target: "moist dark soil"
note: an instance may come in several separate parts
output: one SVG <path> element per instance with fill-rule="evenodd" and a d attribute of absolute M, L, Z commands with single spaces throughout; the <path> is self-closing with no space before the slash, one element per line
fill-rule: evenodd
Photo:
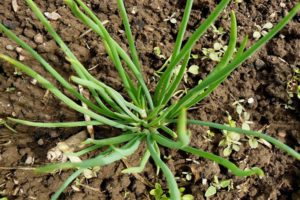
<path fill-rule="evenodd" d="M 195 107 L 189 114 L 191 118 L 222 123 L 226 123 L 226 111 L 239 123 L 239 119 L 232 104 L 236 100 L 254 98 L 254 103 L 244 103 L 247 112 L 251 114 L 252 130 L 261 130 L 277 138 L 300 152 L 300 119 L 299 100 L 292 99 L 291 109 L 285 108 L 290 100 L 287 91 L 287 82 L 291 79 L 293 67 L 300 67 L 300 15 L 298 14 L 281 32 L 256 54 L 235 71 L 230 76 L 216 91 Z M 205 199 L 204 194 L 215 175 L 222 179 L 233 179 L 233 188 L 229 191 L 223 189 L 210 199 L 300 199 L 300 163 L 279 150 L 260 144 L 257 149 L 253 149 L 244 141 L 239 152 L 234 153 L 228 158 L 242 168 L 257 166 L 265 170 L 265 177 L 261 178 L 254 176 L 244 178 L 236 177 L 226 170 L 210 161 L 177 151 L 162 149 L 163 157 L 174 174 L 179 178 L 177 182 L 198 200 Z M 17 125 L 13 125 L 19 133 L 13 133 L 4 127 L 0 128 L 0 195 L 13 199 L 48 199 L 72 172 L 66 171 L 59 173 L 42 175 L 33 173 L 32 168 L 48 163 L 45 153 L 59 142 L 79 132 L 83 128 L 55 129 L 44 129 Z M 171 1 L 154 0 L 148 1 L 126 0 L 125 2 L 143 69 L 145 79 L 152 93 L 158 80 L 154 72 L 160 68 L 164 61 L 153 54 L 153 48 L 159 46 L 166 57 L 170 56 L 184 8 L 185 0 Z M 6 63 L 0 61 L 0 118 L 11 116 L 23 119 L 38 121 L 70 121 L 83 120 L 83 116 L 71 110 L 27 76 L 16 72 L 14 68 Z M 123 174 L 121 172 L 127 165 L 136 166 L 144 149 L 140 148 L 138 152 L 124 162 L 120 161 L 102 168 L 95 179 L 84 180 L 77 190 L 70 187 L 62 194 L 61 199 L 151 199 L 149 192 L 158 181 L 166 189 L 166 182 L 162 175 L 156 176 L 156 169 L 151 161 L 140 176 Z M 35 0 L 44 12 L 57 12 L 62 18 L 50 22 L 88 70 L 92 67 L 91 74 L 123 93 L 122 86 L 117 73 L 107 55 L 98 36 L 90 31 L 75 18 L 61 0 Z M 0 21 L 39 52 L 60 73 L 66 78 L 74 74 L 63 53 L 23 1 L 18 1 L 19 8 L 16 12 L 12 8 L 12 0 L 0 0 Z M 223 36 L 224 42 L 228 40 L 229 25 L 228 12 L 235 9 L 239 28 L 239 42 L 247 33 L 250 37 L 250 43 L 254 43 L 253 32 L 257 29 L 255 24 L 262 26 L 268 22 L 275 24 L 290 10 L 297 1 L 285 0 L 259 0 L 251 1 L 245 0 L 237 5 L 234 0 L 216 23 L 216 27 L 223 27 L 227 33 Z M 92 0 L 88 4 L 101 20 L 108 20 L 107 29 L 123 48 L 127 48 L 122 24 L 117 11 L 116 1 Z M 198 64 L 202 72 L 198 75 L 189 75 L 188 81 L 180 86 L 188 88 L 195 86 L 200 79 L 205 77 L 216 63 L 209 60 L 202 60 L 203 55 L 200 49 L 210 47 L 216 41 L 211 30 L 197 43 L 193 51 L 200 58 L 192 60 L 190 64 Z M 49 74 L 27 53 L 16 48 L 16 44 L 0 33 L 0 52 L 20 59 L 61 88 Z M 212 141 L 205 139 L 207 127 L 191 126 L 192 134 L 192 145 L 217 154 L 222 155 L 222 148 L 217 146 L 223 134 L 215 129 L 216 135 Z M 210 0 L 195 0 L 186 36 L 190 35 L 215 7 L 218 1 Z M 96 137 L 110 137 L 112 130 L 96 129 Z M 178 22 L 174 24 L 164 20 L 174 13 Z M 191 173 L 191 180 L 186 180 L 184 172 Z M 28 157 L 34 158 L 34 162 L 28 163 Z M 36 38 L 37 34 L 42 34 L 42 40 Z M 207 179 L 208 184 L 203 184 L 203 179 Z"/>

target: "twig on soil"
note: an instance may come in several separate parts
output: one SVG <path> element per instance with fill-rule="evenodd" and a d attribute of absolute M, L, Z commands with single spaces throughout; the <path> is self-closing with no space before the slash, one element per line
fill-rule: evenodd
<path fill-rule="evenodd" d="M 92 191 L 102 194 L 102 193 L 99 189 L 95 188 L 92 187 L 85 184 L 79 183 L 77 183 L 78 185 Z"/>
<path fill-rule="evenodd" d="M 1 167 L 0 165 L 0 170 L 21 170 L 28 171 L 32 171 L 36 169 L 35 167 L 25 167 L 21 166 L 11 167 Z"/>

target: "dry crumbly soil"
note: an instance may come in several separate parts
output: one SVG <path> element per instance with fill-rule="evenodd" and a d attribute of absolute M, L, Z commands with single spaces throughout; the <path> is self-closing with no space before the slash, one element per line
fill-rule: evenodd
<path fill-rule="evenodd" d="M 254 123 L 251 128 L 255 130 L 262 130 L 300 151 L 300 123 L 299 100 L 293 99 L 294 110 L 286 109 L 285 106 L 289 99 L 285 87 L 292 74 L 292 67 L 300 67 L 300 15 L 298 14 L 278 35 L 230 76 L 216 91 L 193 109 L 190 113 L 191 118 L 222 123 L 226 123 L 226 111 L 230 113 L 237 122 L 239 120 L 232 103 L 240 99 L 254 98 L 254 104 L 244 104 Z M 229 159 L 242 168 L 257 166 L 265 171 L 266 177 L 260 178 L 254 176 L 245 178 L 234 177 L 225 169 L 209 161 L 179 152 L 161 149 L 165 160 L 175 175 L 179 178 L 178 183 L 186 188 L 186 192 L 194 195 L 197 200 L 204 199 L 204 193 L 208 186 L 201 183 L 204 177 L 211 183 L 215 174 L 221 179 L 232 178 L 234 189 L 229 191 L 221 190 L 212 199 L 295 199 L 300 199 L 300 163 L 278 150 L 261 145 L 256 149 L 251 149 L 247 142 L 243 142 L 240 151 L 231 155 Z M 14 125 L 18 133 L 14 134 L 1 126 L 0 133 L 0 195 L 6 196 L 10 199 L 48 199 L 71 173 L 70 171 L 55 174 L 37 175 L 29 168 L 47 163 L 46 152 L 59 142 L 80 131 L 80 128 L 62 129 L 45 129 Z M 153 93 L 158 78 L 153 73 L 162 66 L 163 61 L 154 55 L 153 48 L 159 45 L 164 55 L 169 56 L 176 37 L 179 23 L 173 24 L 164 20 L 174 13 L 179 22 L 183 12 L 185 1 L 138 0 L 125 0 L 126 5 L 147 83 Z M 39 121 L 69 121 L 82 120 L 82 116 L 68 108 L 25 75 L 16 74 L 15 69 L 6 63 L 0 62 L 0 117 L 14 116 L 18 118 Z M 51 22 L 58 32 L 87 68 L 92 68 L 91 73 L 101 80 L 122 92 L 122 85 L 112 64 L 109 60 L 97 35 L 91 32 L 81 35 L 89 29 L 74 18 L 62 0 L 35 0 L 43 11 L 55 11 L 63 17 Z M 83 181 L 78 191 L 69 188 L 62 194 L 61 199 L 151 199 L 149 193 L 152 184 L 159 181 L 165 189 L 166 183 L 162 176 L 157 177 L 153 163 L 149 163 L 141 177 L 120 173 L 125 167 L 125 162 L 117 162 L 101 169 L 97 178 Z M 18 1 L 19 7 L 17 12 L 12 11 L 11 0 L 1 0 L 0 5 L 0 21 L 12 30 L 40 53 L 66 78 L 74 73 L 54 41 L 46 32 L 23 1 Z M 251 1 L 245 0 L 239 4 L 232 3 L 215 25 L 223 28 L 228 32 L 229 25 L 228 14 L 231 9 L 235 10 L 237 16 L 239 29 L 239 42 L 247 33 L 251 36 L 255 29 L 255 24 L 262 25 L 268 22 L 277 23 L 297 1 L 280 0 L 259 0 Z M 126 41 L 115 1 L 100 0 L 91 0 L 89 5 L 101 20 L 108 20 L 107 29 L 122 46 L 126 49 Z M 54 79 L 25 52 L 16 51 L 16 44 L 0 33 L 0 52 L 15 57 L 23 56 L 24 62 L 55 83 Z M 222 134 L 216 130 L 216 136 L 211 142 L 205 139 L 207 128 L 190 126 L 193 134 L 192 145 L 217 154 L 222 154 L 222 150 L 218 145 Z M 208 15 L 218 1 L 208 0 L 195 0 L 191 18 L 188 27 L 188 36 Z M 201 67 L 201 73 L 195 76 L 189 75 L 189 79 L 182 87 L 191 88 L 212 69 L 215 63 L 199 58 L 190 62 Z M 202 55 L 201 48 L 212 46 L 214 40 L 210 31 L 197 44 L 192 53 Z M 143 152 L 142 147 L 136 154 L 127 159 L 127 164 L 136 165 Z M 96 129 L 96 137 L 110 137 L 113 130 L 107 129 Z M 192 179 L 188 182 L 182 172 L 192 173 Z M 34 157 L 34 165 L 25 164 L 29 157 Z M 43 35 L 43 42 L 34 39 L 37 34 Z M 12 45 L 15 50 L 7 50 L 7 45 Z M 228 40 L 228 33 L 222 39 Z M 255 40 L 250 36 L 250 44 Z M 191 163 L 187 158 L 197 161 Z"/>

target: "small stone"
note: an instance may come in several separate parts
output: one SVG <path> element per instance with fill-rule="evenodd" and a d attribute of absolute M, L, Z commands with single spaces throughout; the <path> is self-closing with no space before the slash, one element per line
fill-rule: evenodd
<path fill-rule="evenodd" d="M 174 18 L 171 18 L 170 21 L 172 24 L 176 24 L 177 22 L 178 21 Z"/>
<path fill-rule="evenodd" d="M 24 28 L 23 34 L 27 37 L 31 39 L 35 37 L 34 36 L 36 35 L 36 33 L 33 29 L 27 28 L 25 30 Z"/>
<path fill-rule="evenodd" d="M 54 11 L 54 12 L 49 13 L 51 12 L 45 12 L 44 14 L 48 19 L 56 21 L 54 20 L 57 20 L 61 18 L 61 17 L 58 13 Z"/>
<path fill-rule="evenodd" d="M 26 162 L 24 163 L 29 165 L 34 163 L 34 158 L 32 156 L 28 156 L 25 161 Z"/>
<path fill-rule="evenodd" d="M 286 4 L 282 2 L 280 3 L 280 7 L 285 8 L 286 6 Z"/>
<path fill-rule="evenodd" d="M 256 69 L 258 70 L 264 67 L 265 66 L 265 62 L 263 60 L 259 59 L 258 58 L 255 62 Z"/>
<path fill-rule="evenodd" d="M 281 34 L 278 36 L 282 39 L 285 39 L 285 35 Z"/>
<path fill-rule="evenodd" d="M 20 47 L 16 47 L 16 52 L 18 53 L 20 53 L 24 50 Z"/>
<path fill-rule="evenodd" d="M 44 143 L 43 139 L 39 139 L 37 142 L 39 146 L 40 144 L 40 146 L 44 145 Z"/>
<path fill-rule="evenodd" d="M 250 98 L 247 100 L 248 104 L 253 104 L 254 102 L 254 98 L 250 97 L 252 98 Z"/>
<path fill-rule="evenodd" d="M 11 45 L 7 45 L 6 48 L 8 50 L 13 51 L 14 49 L 15 48 Z"/>
<path fill-rule="evenodd" d="M 50 133 L 50 137 L 53 138 L 57 138 L 59 136 L 57 132 L 55 131 L 51 131 Z"/>
<path fill-rule="evenodd" d="M 138 7 L 134 6 L 131 11 L 131 14 L 135 15 L 137 12 L 137 8 Z"/>
<path fill-rule="evenodd" d="M 29 82 L 31 82 L 31 84 L 36 85 L 37 84 L 37 80 L 35 79 L 33 79 Z"/>
<path fill-rule="evenodd" d="M 278 136 L 282 138 L 285 138 L 286 136 L 286 132 L 282 130 L 281 129 L 278 133 Z"/>
<path fill-rule="evenodd" d="M 39 32 L 38 34 L 34 36 L 34 41 L 38 44 L 42 44 L 44 42 L 43 37 Z"/>
<path fill-rule="evenodd" d="M 154 28 L 149 25 L 145 25 L 147 26 L 144 26 L 145 30 L 152 32 L 154 31 Z"/>
<path fill-rule="evenodd" d="M 25 59 L 26 58 L 22 55 L 19 55 L 18 59 L 20 60 L 18 61 L 24 61 Z"/>

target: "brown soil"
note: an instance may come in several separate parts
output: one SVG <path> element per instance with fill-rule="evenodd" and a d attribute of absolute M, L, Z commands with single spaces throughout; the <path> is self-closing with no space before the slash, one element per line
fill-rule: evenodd
<path fill-rule="evenodd" d="M 246 104 L 247 112 L 251 113 L 251 119 L 254 123 L 251 129 L 258 130 L 262 129 L 269 134 L 281 140 L 300 152 L 300 129 L 299 100 L 293 99 L 293 105 L 297 110 L 285 110 L 288 99 L 286 88 L 287 81 L 291 78 L 293 65 L 300 67 L 300 14 L 277 36 L 233 74 L 216 91 L 197 106 L 190 114 L 191 118 L 225 123 L 227 110 L 237 120 L 232 103 L 240 99 L 254 98 L 254 104 Z M 246 178 L 234 177 L 223 168 L 209 161 L 179 152 L 162 149 L 163 154 L 172 158 L 166 161 L 176 176 L 180 177 L 179 184 L 184 186 L 197 199 L 204 199 L 204 193 L 208 186 L 202 184 L 202 179 L 206 178 L 210 184 L 215 174 L 220 178 L 233 178 L 234 189 L 229 191 L 221 190 L 212 199 L 300 199 L 300 163 L 275 148 L 270 149 L 260 144 L 258 149 L 250 149 L 248 143 L 244 142 L 239 152 L 231 155 L 230 160 L 242 167 L 260 166 L 267 175 L 260 179 L 254 176 Z M 46 152 L 56 144 L 81 130 L 77 128 L 65 129 L 42 129 L 16 125 L 17 135 L 2 127 L 0 131 L 0 166 L 12 169 L 0 169 L 0 193 L 12 199 L 48 199 L 71 173 L 71 171 L 58 174 L 37 175 L 29 168 L 46 164 Z M 126 4 L 147 82 L 153 91 L 156 80 L 154 73 L 164 63 L 153 54 L 153 47 L 160 46 L 164 55 L 169 56 L 175 39 L 178 26 L 163 20 L 176 11 L 176 18 L 180 21 L 184 6 L 184 1 L 147 1 L 127 0 Z M 24 119 L 40 121 L 70 121 L 83 119 L 80 115 L 69 109 L 50 94 L 45 94 L 45 90 L 32 82 L 28 76 L 15 74 L 15 69 L 1 61 L 0 66 L 0 117 L 14 116 Z M 112 64 L 104 51 L 99 38 L 93 32 L 80 37 L 88 29 L 74 18 L 61 0 L 35 0 L 42 9 L 49 12 L 56 11 L 63 17 L 52 23 L 58 32 L 88 69 L 100 63 L 100 65 L 91 71 L 96 77 L 119 90 L 123 89 Z M 162 176 L 156 177 L 153 164 L 148 164 L 141 178 L 120 173 L 125 166 L 124 162 L 117 162 L 111 165 L 103 167 L 97 177 L 84 182 L 79 191 L 74 191 L 69 186 L 60 199 L 150 199 L 149 192 L 152 188 L 144 180 L 154 183 L 158 181 L 165 187 L 165 180 Z M 63 55 L 53 40 L 46 32 L 23 1 L 17 1 L 20 7 L 17 12 L 12 11 L 11 0 L 2 0 L 0 4 L 0 20 L 37 50 L 66 78 L 74 73 L 70 68 Z M 297 1 L 274 1 L 263 0 L 247 1 L 239 4 L 232 3 L 222 18 L 216 23 L 217 27 L 221 26 L 228 30 L 228 13 L 232 8 L 236 11 L 239 28 L 239 42 L 245 34 L 252 35 L 255 23 L 261 25 L 269 21 L 275 24 Z M 90 4 L 101 20 L 109 20 L 108 29 L 115 39 L 126 48 L 125 38 L 116 7 L 116 1 L 101 1 L 93 0 Z M 221 155 L 221 150 L 218 146 L 221 136 L 219 132 L 212 142 L 205 140 L 206 128 L 192 126 L 193 136 L 192 145 Z M 194 5 L 188 30 L 192 32 L 217 4 L 212 0 L 196 0 Z M 16 57 L 21 55 L 25 57 L 24 62 L 54 82 L 52 78 L 25 52 L 18 53 L 14 50 L 7 50 L 7 45 L 17 46 L 0 33 L 0 52 Z M 201 67 L 202 73 L 189 79 L 185 86 L 190 88 L 194 85 L 212 69 L 214 63 L 200 59 L 192 60 L 192 64 L 197 64 Z M 198 43 L 193 53 L 201 55 L 201 47 L 210 47 L 213 41 L 212 33 L 208 32 Z M 143 149 L 142 149 L 126 161 L 131 165 L 137 165 Z M 192 180 L 187 182 L 181 172 L 192 172 Z M 97 135 L 102 137 L 110 135 L 109 130 L 98 130 Z M 33 166 L 24 164 L 29 155 L 35 158 Z M 43 43 L 35 42 L 34 36 L 39 33 L 43 35 Z M 185 159 L 190 158 L 199 162 L 198 164 Z M 16 89 L 12 91 L 5 91 L 12 87 Z M 135 6 L 136 14 L 131 13 Z M 229 35 L 224 35 L 225 41 Z"/>

